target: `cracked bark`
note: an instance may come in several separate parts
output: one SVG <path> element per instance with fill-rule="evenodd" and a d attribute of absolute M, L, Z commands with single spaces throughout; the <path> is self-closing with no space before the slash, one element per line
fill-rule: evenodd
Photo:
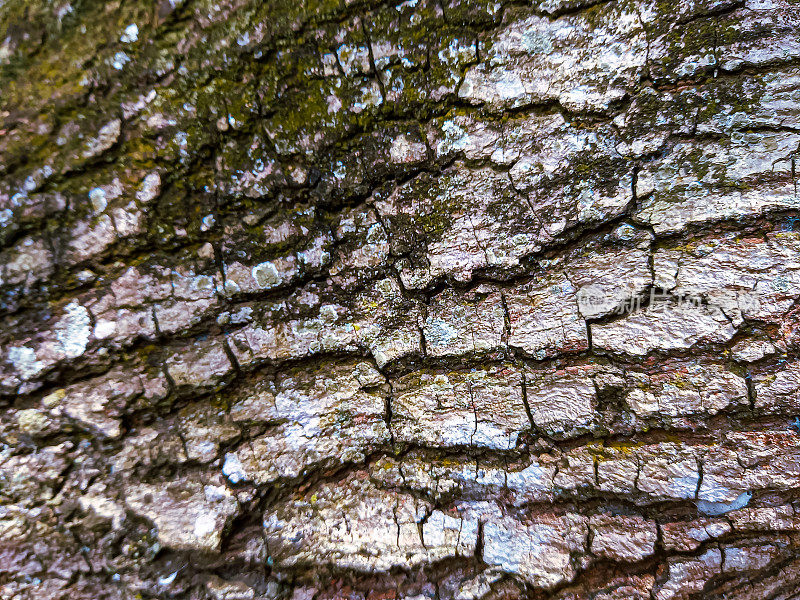
<path fill-rule="evenodd" d="M 798 329 L 800 277 L 796 159 L 800 143 L 800 10 L 795 0 L 716 2 L 501 1 L 331 2 L 173 1 L 56 3 L 18 0 L 0 7 L 0 413 L 0 599 L 151 598 L 325 600 L 337 598 L 627 600 L 794 598 L 800 588 L 800 359 Z"/>

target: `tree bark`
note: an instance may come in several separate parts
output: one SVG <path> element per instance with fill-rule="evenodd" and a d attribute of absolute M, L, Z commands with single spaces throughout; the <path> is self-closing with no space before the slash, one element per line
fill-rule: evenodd
<path fill-rule="evenodd" d="M 800 243 L 796 160 L 800 139 L 800 7 L 796 0 L 410 0 L 396 3 L 367 0 L 163 0 L 159 2 L 11 0 L 0 5 L 0 343 L 0 599 L 237 599 L 636 600 L 800 598 L 800 286 Z"/>

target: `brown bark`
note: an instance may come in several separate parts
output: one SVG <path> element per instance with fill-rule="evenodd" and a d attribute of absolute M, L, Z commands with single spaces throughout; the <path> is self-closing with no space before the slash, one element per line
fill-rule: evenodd
<path fill-rule="evenodd" d="M 164 0 L 157 2 L 15 0 L 0 6 L 0 504 L 0 599 L 193 598 L 498 600 L 504 598 L 576 600 L 785 599 L 800 597 L 800 367 L 797 329 L 800 274 L 796 158 L 800 140 L 800 7 L 795 0 L 669 2 L 552 0 L 536 3 L 474 0 L 342 1 Z"/>

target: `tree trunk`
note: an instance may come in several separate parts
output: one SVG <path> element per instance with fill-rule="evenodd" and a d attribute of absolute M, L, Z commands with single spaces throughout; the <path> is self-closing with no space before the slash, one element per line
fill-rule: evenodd
<path fill-rule="evenodd" d="M 800 142 L 800 4 L 795 0 L 407 0 L 219 0 L 9 0 L 0 4 L 0 244 L 0 599 L 86 600 L 103 598 L 553 600 L 800 599 L 800 239 L 795 160 Z"/>

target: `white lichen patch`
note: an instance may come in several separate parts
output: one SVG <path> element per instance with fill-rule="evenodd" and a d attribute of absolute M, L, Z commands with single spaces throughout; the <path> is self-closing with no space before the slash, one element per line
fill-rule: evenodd
<path fill-rule="evenodd" d="M 67 358 L 75 358 L 83 354 L 88 344 L 92 329 L 89 314 L 86 308 L 74 301 L 65 306 L 65 314 L 55 327 L 55 331 L 56 337 L 61 344 L 63 351 Z"/>
<path fill-rule="evenodd" d="M 92 189 L 89 193 L 89 198 L 92 208 L 95 213 L 100 213 L 104 211 L 107 205 L 107 197 L 105 191 L 100 187 Z"/>
<path fill-rule="evenodd" d="M 252 268 L 252 276 L 258 286 L 263 289 L 268 289 L 279 285 L 281 281 L 281 276 L 273 262 L 267 261 L 257 265 Z"/>
<path fill-rule="evenodd" d="M 8 359 L 22 379 L 26 380 L 34 377 L 40 373 L 44 367 L 43 363 L 37 360 L 36 351 L 26 346 L 10 347 L 8 353 Z"/>
<path fill-rule="evenodd" d="M 247 475 L 241 462 L 236 454 L 229 453 L 226 454 L 222 469 L 223 474 L 233 485 L 247 479 Z"/>
<path fill-rule="evenodd" d="M 138 26 L 134 22 L 126 27 L 120 39 L 121 43 L 133 43 L 137 41 L 139 32 Z"/>
<path fill-rule="evenodd" d="M 154 199 L 159 195 L 161 187 L 161 180 L 160 175 L 156 172 L 148 174 L 143 180 L 140 188 L 136 195 L 137 200 L 141 202 L 148 202 Z"/>

